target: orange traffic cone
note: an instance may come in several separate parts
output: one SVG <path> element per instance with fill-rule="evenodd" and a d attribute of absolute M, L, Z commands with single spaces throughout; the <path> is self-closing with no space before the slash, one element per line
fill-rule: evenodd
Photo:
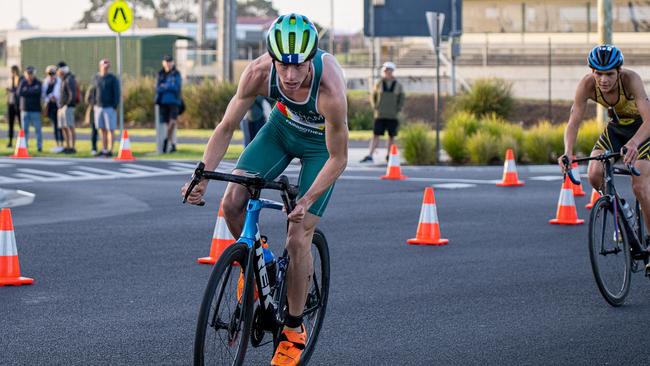
<path fill-rule="evenodd" d="M 408 244 L 429 245 L 444 245 L 448 243 L 448 239 L 440 239 L 440 231 L 434 194 L 432 187 L 427 187 L 424 192 L 424 196 L 416 236 L 416 238 L 406 240 Z"/>
<path fill-rule="evenodd" d="M 132 154 L 130 141 L 126 128 L 123 133 L 120 145 L 120 149 L 118 155 L 114 160 L 119 161 L 132 161 L 136 160 Z"/>
<path fill-rule="evenodd" d="M 572 174 L 577 181 L 581 181 L 580 171 L 578 167 L 578 163 L 573 161 L 571 170 Z M 585 196 L 585 193 L 582 188 L 582 184 L 578 185 L 572 183 L 572 188 L 574 197 L 575 196 Z M 575 159 L 575 155 L 573 158 Z"/>
<path fill-rule="evenodd" d="M 601 195 L 599 192 L 592 188 L 592 193 L 590 202 L 586 205 L 585 204 L 585 208 L 590 209 L 592 208 L 595 203 L 601 196 Z"/>
<path fill-rule="evenodd" d="M 583 224 L 584 220 L 578 218 L 572 190 L 572 183 L 567 175 L 564 180 L 558 203 L 556 218 L 549 221 L 550 224 L 575 225 Z"/>
<path fill-rule="evenodd" d="M 218 215 L 214 230 L 209 256 L 197 259 L 197 262 L 203 264 L 215 264 L 223 252 L 227 247 L 235 242 L 235 241 L 226 224 L 223 213 L 222 204 L 219 205 Z"/>
<path fill-rule="evenodd" d="M 10 209 L 6 208 L 2 208 L 0 212 L 0 286 L 17 285 L 17 286 L 33 284 L 33 279 L 20 276 L 20 269 L 16 243 Z"/>
<path fill-rule="evenodd" d="M 503 177 L 501 182 L 497 183 L 497 186 L 523 186 L 524 182 L 518 180 L 518 177 L 514 155 L 512 149 L 507 149 L 505 161 L 504 166 Z"/>
<path fill-rule="evenodd" d="M 386 175 L 382 176 L 381 179 L 396 180 L 403 180 L 407 178 L 406 176 L 402 175 L 397 147 L 394 143 L 390 148 L 390 154 L 387 169 Z"/>
<path fill-rule="evenodd" d="M 26 146 L 26 142 L 24 132 L 22 129 L 19 132 L 15 150 L 14 154 L 9 157 L 14 158 L 31 158 L 31 157 L 28 153 L 27 147 Z"/>

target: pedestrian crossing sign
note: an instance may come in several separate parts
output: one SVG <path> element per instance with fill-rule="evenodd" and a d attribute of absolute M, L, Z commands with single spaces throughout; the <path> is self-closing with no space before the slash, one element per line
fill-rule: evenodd
<path fill-rule="evenodd" d="M 108 10 L 107 17 L 107 22 L 110 29 L 116 32 L 120 33 L 125 31 L 129 29 L 133 22 L 133 16 L 132 11 L 127 2 L 123 0 L 115 0 L 111 5 Z"/>

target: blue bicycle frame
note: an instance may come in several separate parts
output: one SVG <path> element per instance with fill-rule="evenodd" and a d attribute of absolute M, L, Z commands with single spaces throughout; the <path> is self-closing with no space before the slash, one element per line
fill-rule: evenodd
<path fill-rule="evenodd" d="M 249 249 L 249 259 L 246 276 L 251 275 L 248 271 L 252 270 L 252 264 L 255 263 L 258 276 L 256 276 L 256 283 L 260 297 L 260 302 L 266 312 L 272 310 L 273 303 L 271 295 L 271 284 L 268 273 L 266 269 L 266 261 L 270 262 L 274 259 L 271 250 L 264 251 L 261 241 L 261 236 L 259 230 L 259 219 L 260 213 L 263 208 L 269 208 L 279 210 L 283 210 L 284 204 L 274 201 L 265 199 L 251 198 L 248 202 L 244 226 L 240 237 L 236 242 L 246 244 Z M 252 289 L 248 289 L 245 291 L 252 291 Z"/>

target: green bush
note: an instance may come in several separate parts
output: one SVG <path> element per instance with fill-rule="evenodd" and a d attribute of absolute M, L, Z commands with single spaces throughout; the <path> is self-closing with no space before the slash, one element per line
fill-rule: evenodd
<path fill-rule="evenodd" d="M 155 115 L 154 110 L 155 86 L 155 80 L 149 76 L 144 78 L 127 78 L 123 79 L 123 97 L 125 124 L 140 127 L 151 126 L 154 122 Z"/>
<path fill-rule="evenodd" d="M 225 112 L 227 105 L 236 93 L 236 86 L 231 83 L 222 83 L 207 79 L 200 83 L 187 85 L 183 89 L 183 97 L 186 107 L 186 112 L 180 117 L 181 125 L 191 128 L 213 129 L 221 120 Z"/>
<path fill-rule="evenodd" d="M 405 126 L 400 132 L 400 141 L 402 148 L 404 158 L 407 163 L 413 165 L 425 165 L 435 163 L 435 155 L 436 151 L 435 138 L 431 135 L 429 126 L 423 123 L 412 123 Z"/>
<path fill-rule="evenodd" d="M 580 128 L 576 145 L 574 149 L 574 153 L 578 155 L 579 154 L 589 156 L 596 142 L 599 138 L 601 134 L 603 129 L 596 119 L 592 119 L 582 123 Z"/>
<path fill-rule="evenodd" d="M 524 140 L 523 149 L 528 161 L 532 163 L 554 163 L 558 156 L 561 155 L 564 149 L 563 138 L 563 126 L 554 126 L 548 121 L 543 121 L 526 132 Z"/>
<path fill-rule="evenodd" d="M 480 126 L 478 120 L 473 114 L 466 112 L 459 112 L 452 116 L 447 123 L 443 134 L 441 143 L 443 148 L 451 158 L 454 163 L 461 163 L 467 160 L 469 156 L 466 145 L 467 138 L 476 132 Z"/>
<path fill-rule="evenodd" d="M 464 111 L 472 113 L 478 116 L 494 113 L 501 117 L 507 117 L 513 108 L 513 100 L 511 92 L 511 84 L 503 79 L 494 78 L 480 79 L 475 81 L 470 91 L 460 95 L 454 100 L 454 111 Z"/>
<path fill-rule="evenodd" d="M 470 137 L 467 141 L 467 147 L 471 163 L 481 164 L 485 164 L 498 162 L 501 157 L 499 155 L 501 143 L 501 138 L 494 135 L 487 131 L 481 130 Z"/>
<path fill-rule="evenodd" d="M 348 108 L 348 125 L 350 130 L 371 130 L 373 127 L 373 113 L 368 100 L 368 93 L 360 93 L 358 92 L 354 93 L 350 92 L 347 96 Z"/>
<path fill-rule="evenodd" d="M 498 150 L 498 154 L 502 160 L 505 156 L 506 149 L 513 149 L 515 152 L 520 150 L 520 149 L 523 144 L 525 133 L 523 128 L 516 124 L 508 122 L 494 113 L 483 117 L 480 122 L 481 130 L 485 131 L 494 137 Z"/>

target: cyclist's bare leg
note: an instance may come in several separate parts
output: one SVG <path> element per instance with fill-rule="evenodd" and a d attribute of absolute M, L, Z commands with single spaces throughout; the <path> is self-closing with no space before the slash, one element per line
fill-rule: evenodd
<path fill-rule="evenodd" d="M 640 177 L 632 176 L 632 185 L 634 193 L 643 211 L 646 228 L 650 228 L 650 161 L 646 160 L 637 160 L 635 167 L 640 171 L 641 175 Z"/>
<path fill-rule="evenodd" d="M 228 183 L 228 184 L 223 197 L 223 211 L 227 226 L 234 238 L 238 238 L 241 234 L 243 227 L 246 214 L 246 206 L 250 196 L 248 190 L 242 185 L 234 183 Z M 231 174 L 241 175 L 245 175 L 244 170 L 235 169 Z"/>
<path fill-rule="evenodd" d="M 300 223 L 290 222 L 287 239 L 287 249 L 290 258 L 289 265 L 287 272 L 287 294 L 289 309 L 289 314 L 293 316 L 301 316 L 303 313 L 311 278 L 313 274 L 313 261 L 311 249 L 313 235 L 317 224 L 321 218 L 308 212 Z"/>
<path fill-rule="evenodd" d="M 590 161 L 588 167 L 588 178 L 591 186 L 597 190 L 602 190 L 603 177 L 604 171 L 603 163 L 600 161 Z M 590 156 L 597 156 L 605 152 L 601 150 L 593 150 Z"/>

